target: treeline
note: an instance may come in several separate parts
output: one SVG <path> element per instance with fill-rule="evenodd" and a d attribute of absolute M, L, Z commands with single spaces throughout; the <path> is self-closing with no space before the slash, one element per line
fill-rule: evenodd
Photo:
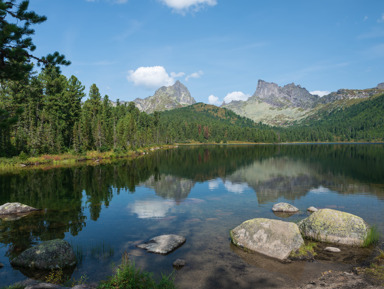
<path fill-rule="evenodd" d="M 384 95 L 364 101 L 349 107 L 322 113 L 317 120 L 307 120 L 302 123 L 286 128 L 271 127 L 260 123 L 257 124 L 226 109 L 210 105 L 199 103 L 186 107 L 149 115 L 138 110 L 133 102 L 112 104 L 107 95 L 102 97 L 95 83 L 90 88 L 87 100 L 82 100 L 86 96 L 85 88 L 75 76 L 68 78 L 63 75 L 54 67 L 48 66 L 38 74 L 33 74 L 20 80 L 0 80 L 0 156 L 9 157 L 23 154 L 28 155 L 55 154 L 67 152 L 80 153 L 93 150 L 102 151 L 125 151 L 153 145 L 164 144 L 196 142 L 224 143 L 231 141 L 266 143 L 293 142 L 375 141 L 384 141 Z"/>
<path fill-rule="evenodd" d="M 316 119 L 307 119 L 301 124 L 297 124 L 285 129 L 278 129 L 281 136 L 281 140 L 291 142 L 299 141 L 308 142 L 329 142 L 340 141 L 344 142 L 357 141 L 364 141 L 369 142 L 384 141 L 384 94 L 358 103 L 351 106 L 322 112 Z"/>
<path fill-rule="evenodd" d="M 0 156 L 8 156 L 18 155 L 22 152 L 29 155 L 53 154 L 71 151 L 79 153 L 91 150 L 105 151 L 113 149 L 118 150 L 127 150 L 150 145 L 158 142 L 159 114 L 149 115 L 138 110 L 133 103 L 123 105 L 118 102 L 114 107 L 107 96 L 101 97 L 99 90 L 94 83 L 89 89 L 88 100 L 81 102 L 85 96 L 84 87 L 74 75 L 68 78 L 61 74 L 53 67 L 47 67 L 38 75 L 33 75 L 20 81 L 2 80 L 0 88 Z"/>
<path fill-rule="evenodd" d="M 193 141 L 197 141 L 202 143 L 207 142 L 225 143 L 228 141 L 239 141 L 252 142 L 273 143 L 278 141 L 278 135 L 272 127 L 260 123 L 258 124 L 247 118 L 242 117 L 227 109 L 201 103 L 198 103 L 187 107 L 161 112 L 161 134 L 166 135 L 170 138 L 171 142 L 178 142 L 180 143 Z"/>

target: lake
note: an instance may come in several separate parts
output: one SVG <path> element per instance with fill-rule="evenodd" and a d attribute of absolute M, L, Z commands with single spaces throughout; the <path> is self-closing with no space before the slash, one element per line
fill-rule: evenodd
<path fill-rule="evenodd" d="M 344 253 L 337 257 L 319 254 L 318 261 L 283 264 L 256 254 L 246 253 L 230 244 L 229 231 L 246 220 L 259 217 L 278 219 L 296 222 L 308 216 L 306 209 L 311 206 L 336 209 L 358 215 L 384 235 L 384 144 L 307 144 L 303 145 L 234 145 L 186 146 L 164 151 L 158 151 L 131 161 L 121 160 L 109 164 L 93 165 L 86 164 L 68 168 L 44 169 L 28 169 L 14 174 L 10 173 L 0 175 L 0 205 L 7 202 L 19 202 L 44 210 L 13 221 L 0 220 L 0 262 L 5 265 L 0 271 L 0 288 L 26 278 L 22 273 L 10 267 L 9 260 L 28 248 L 42 241 L 60 238 L 70 242 L 78 258 L 78 264 L 71 278 L 77 280 L 86 275 L 90 282 L 104 279 L 111 275 L 115 266 L 119 264 L 123 253 L 127 252 L 138 267 L 153 272 L 157 277 L 162 273 L 169 274 L 173 271 L 172 262 L 179 258 L 186 260 L 186 266 L 175 272 L 177 288 L 254 288 L 259 285 L 264 288 L 293 287 L 318 276 L 326 270 L 346 270 L 351 266 L 365 262 L 371 258 L 371 250 L 345 248 Z M 183 246 L 167 256 L 152 254 L 136 247 L 139 243 L 161 234 L 182 234 L 187 240 Z M 276 202 L 288 202 L 299 208 L 301 212 L 288 218 L 277 217 L 270 209 Z"/>

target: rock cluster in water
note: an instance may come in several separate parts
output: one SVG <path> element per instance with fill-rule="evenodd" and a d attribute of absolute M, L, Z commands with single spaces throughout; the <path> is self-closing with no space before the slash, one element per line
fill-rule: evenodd
<path fill-rule="evenodd" d="M 330 209 L 321 209 L 316 211 L 314 207 L 311 207 L 312 214 L 297 225 L 291 222 L 285 222 L 277 220 L 260 218 L 248 220 L 238 226 L 230 232 L 232 243 L 247 250 L 256 252 L 281 260 L 285 260 L 289 258 L 291 254 L 300 249 L 304 243 L 303 237 L 318 241 L 339 244 L 359 246 L 363 246 L 368 234 L 369 228 L 365 221 L 359 217 L 348 213 Z M 292 209 L 290 204 L 280 203 L 273 206 L 273 211 L 286 208 Z M 339 252 L 339 248 L 327 247 L 326 251 L 335 252 Z"/>

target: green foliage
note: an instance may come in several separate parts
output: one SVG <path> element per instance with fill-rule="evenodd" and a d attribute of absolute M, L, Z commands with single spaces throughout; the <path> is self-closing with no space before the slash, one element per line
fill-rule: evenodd
<path fill-rule="evenodd" d="M 63 270 L 61 269 L 53 269 L 55 270 L 51 270 L 47 276 L 45 278 L 45 282 L 53 284 L 62 284 L 64 281 L 64 277 Z"/>
<path fill-rule="evenodd" d="M 305 241 L 307 242 L 303 245 L 297 250 L 292 252 L 290 256 L 290 258 L 295 259 L 301 259 L 305 260 L 310 259 L 314 259 L 312 258 L 318 254 L 315 251 L 316 246 L 317 248 L 317 243 L 309 241 Z"/>
<path fill-rule="evenodd" d="M 343 141 L 349 142 L 354 141 L 363 141 L 367 142 L 384 141 L 384 118 L 382 117 L 384 110 L 384 94 L 376 97 L 372 97 L 364 101 L 359 102 L 351 106 L 345 108 L 322 112 L 316 119 L 307 119 L 302 124 L 298 124 L 286 129 L 279 129 L 282 141 L 324 142 Z"/>
<path fill-rule="evenodd" d="M 42 64 L 47 65 L 68 65 L 71 63 L 66 61 L 64 56 L 56 52 L 45 57 L 37 57 L 32 54 L 36 47 L 33 42 L 31 37 L 35 32 L 30 25 L 44 23 L 47 18 L 39 15 L 32 11 L 28 11 L 29 1 L 23 0 L 18 3 L 14 0 L 0 0 L 0 80 L 6 79 L 11 80 L 22 80 L 28 75 L 33 68 L 32 60 L 36 61 L 38 65 Z"/>
<path fill-rule="evenodd" d="M 377 226 L 374 226 L 370 227 L 366 238 L 364 241 L 363 247 L 368 247 L 372 245 L 377 244 L 380 238 L 380 233 L 377 228 Z"/>
<path fill-rule="evenodd" d="M 114 288 L 123 289 L 145 289 L 149 288 L 154 289 L 171 289 L 175 288 L 173 282 L 173 278 L 172 274 L 169 276 L 162 275 L 162 279 L 157 283 L 153 277 L 151 273 L 146 272 L 136 268 L 135 263 L 128 258 L 128 254 L 124 252 L 121 265 L 117 269 L 115 275 L 111 277 L 108 281 L 105 281 L 99 284 L 98 289 L 110 289 Z"/>
<path fill-rule="evenodd" d="M 384 286 L 384 251 L 380 250 L 378 255 L 370 265 L 368 268 L 364 268 L 363 271 L 364 273 L 382 286 Z"/>
<path fill-rule="evenodd" d="M 198 103 L 187 107 L 161 112 L 160 129 L 160 138 L 163 143 L 170 143 L 177 142 L 182 143 L 188 141 L 197 141 L 201 143 L 210 142 L 225 142 L 229 141 L 250 142 L 265 142 L 269 143 L 276 142 L 278 136 L 272 128 L 266 125 L 258 124 L 247 118 L 239 116 L 227 109 L 201 103 Z"/>

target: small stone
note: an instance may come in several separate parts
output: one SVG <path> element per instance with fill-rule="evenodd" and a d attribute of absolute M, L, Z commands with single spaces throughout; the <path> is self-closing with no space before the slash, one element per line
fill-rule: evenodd
<path fill-rule="evenodd" d="M 282 202 L 274 205 L 272 209 L 273 212 L 280 212 L 291 213 L 298 212 L 299 210 L 299 209 L 292 205 L 287 203 Z"/>
<path fill-rule="evenodd" d="M 185 260 L 181 259 L 178 259 L 173 262 L 173 267 L 176 267 L 174 268 L 179 269 L 185 266 L 186 263 Z"/>
<path fill-rule="evenodd" d="M 315 212 L 319 210 L 313 206 L 310 207 L 306 210 L 310 212 Z"/>
<path fill-rule="evenodd" d="M 3 268 L 4 266 L 4 264 L 0 263 L 0 268 Z"/>
<path fill-rule="evenodd" d="M 332 252 L 337 253 L 342 251 L 338 248 L 334 247 L 327 247 L 323 250 L 330 252 Z"/>
<path fill-rule="evenodd" d="M 149 252 L 153 253 L 162 254 L 166 255 L 166 254 L 170 253 L 185 243 L 186 239 L 182 236 L 176 235 L 170 234 L 172 235 L 163 235 L 153 238 L 147 242 L 139 245 L 137 247 L 144 249 L 145 249 Z"/>

